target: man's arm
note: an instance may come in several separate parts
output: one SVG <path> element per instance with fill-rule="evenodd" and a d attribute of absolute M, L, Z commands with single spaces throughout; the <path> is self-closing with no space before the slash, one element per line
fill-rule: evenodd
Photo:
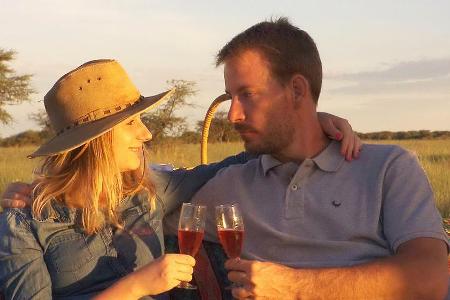
<path fill-rule="evenodd" d="M 243 287 L 233 289 L 233 295 L 240 300 L 248 297 L 276 299 L 443 299 L 447 292 L 448 279 L 447 268 L 447 246 L 443 241 L 431 238 L 417 238 L 404 243 L 399 246 L 397 254 L 390 257 L 375 260 L 369 263 L 350 267 L 336 268 L 295 269 L 273 263 L 242 260 L 230 260 L 226 263 L 226 267 L 231 270 L 228 276 L 230 280 L 243 285 Z"/>

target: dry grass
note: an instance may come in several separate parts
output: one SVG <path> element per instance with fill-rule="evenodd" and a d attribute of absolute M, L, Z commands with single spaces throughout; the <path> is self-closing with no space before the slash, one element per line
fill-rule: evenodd
<path fill-rule="evenodd" d="M 445 217 L 450 217 L 450 140 L 412 140 L 410 141 L 378 141 L 375 143 L 387 143 L 398 144 L 416 153 L 429 178 L 435 194 L 437 206 L 441 213 Z M 19 148 L 0 148 L 0 195 L 3 191 L 8 182 L 17 180 L 24 181 L 30 181 L 33 168 L 40 162 L 36 160 L 27 160 L 26 155 L 31 152 L 36 147 L 23 147 Z M 151 149 L 153 163 L 167 163 L 169 162 L 178 167 L 183 166 L 193 166 L 199 164 L 200 160 L 200 146 L 191 144 L 174 144 Z M 231 154 L 240 152 L 243 148 L 241 143 L 226 143 L 222 144 L 213 144 L 209 145 L 209 161 L 211 162 L 219 160 Z"/>

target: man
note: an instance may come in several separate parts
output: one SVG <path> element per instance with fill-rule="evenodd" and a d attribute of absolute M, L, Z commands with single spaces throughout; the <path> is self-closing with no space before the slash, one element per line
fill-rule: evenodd
<path fill-rule="evenodd" d="M 365 145 L 358 160 L 349 163 L 339 156 L 339 147 L 324 135 L 319 125 L 316 109 L 321 89 L 322 73 L 321 62 L 315 43 L 308 34 L 283 19 L 259 23 L 236 36 L 219 51 L 216 65 L 223 64 L 226 91 L 232 99 L 228 117 L 240 134 L 245 143 L 246 150 L 261 155 L 258 159 L 223 169 L 194 196 L 193 203 L 207 204 L 210 209 L 206 232 L 206 239 L 217 241 L 213 216 L 214 205 L 238 202 L 242 208 L 246 231 L 242 259 L 226 261 L 229 279 L 242 286 L 232 290 L 237 299 L 440 299 L 445 298 L 448 283 L 447 264 L 448 240 L 443 230 L 440 216 L 435 207 L 431 188 L 415 156 L 397 146 L 377 145 Z"/>

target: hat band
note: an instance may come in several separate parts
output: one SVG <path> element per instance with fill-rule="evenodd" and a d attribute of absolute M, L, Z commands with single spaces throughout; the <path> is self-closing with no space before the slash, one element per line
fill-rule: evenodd
<path fill-rule="evenodd" d="M 63 133 L 80 125 L 98 120 L 117 113 L 138 103 L 145 98 L 141 96 L 135 101 L 126 103 L 112 107 L 108 108 L 101 108 L 88 113 L 81 117 L 71 124 L 63 128 L 56 133 L 57 136 Z"/>

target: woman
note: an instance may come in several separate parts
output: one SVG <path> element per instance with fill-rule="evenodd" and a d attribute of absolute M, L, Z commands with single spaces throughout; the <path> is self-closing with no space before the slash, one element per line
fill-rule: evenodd
<path fill-rule="evenodd" d="M 61 77 L 45 97 L 45 106 L 52 125 L 57 135 L 29 157 L 44 156 L 45 160 L 41 166 L 39 184 L 35 187 L 31 209 L 9 209 L 0 215 L 0 286 L 7 299 L 12 298 L 41 299 L 62 298 L 135 299 L 152 295 L 157 299 L 167 298 L 166 292 L 174 287 L 181 281 L 190 281 L 195 261 L 193 257 L 179 254 L 162 255 L 164 250 L 161 221 L 163 216 L 189 199 L 196 190 L 222 167 L 234 163 L 244 162 L 248 158 L 243 154 L 229 158 L 218 164 L 198 167 L 189 171 L 181 170 L 170 173 L 161 173 L 159 177 L 150 178 L 144 153 L 144 142 L 151 139 L 151 134 L 141 121 L 139 115 L 170 96 L 171 91 L 147 98 L 142 97 L 119 64 L 112 60 L 99 60 L 89 62 Z"/>

